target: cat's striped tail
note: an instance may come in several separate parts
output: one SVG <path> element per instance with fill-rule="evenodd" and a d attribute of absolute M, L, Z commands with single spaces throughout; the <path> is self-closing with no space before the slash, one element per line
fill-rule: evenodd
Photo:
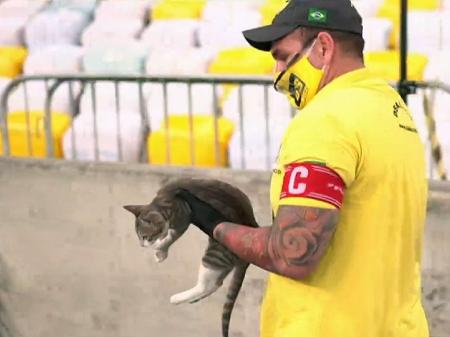
<path fill-rule="evenodd" d="M 232 279 L 229 286 L 225 302 L 223 307 L 222 318 L 222 337 L 229 337 L 229 329 L 231 318 L 231 314 L 233 310 L 236 300 L 242 286 L 246 273 L 249 263 L 239 263 L 234 269 Z"/>

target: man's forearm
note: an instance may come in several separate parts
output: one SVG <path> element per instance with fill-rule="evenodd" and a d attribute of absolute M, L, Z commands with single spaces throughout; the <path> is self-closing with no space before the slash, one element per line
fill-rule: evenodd
<path fill-rule="evenodd" d="M 214 234 L 215 239 L 221 243 L 245 261 L 258 266 L 270 272 L 276 272 L 275 264 L 273 262 L 268 252 L 268 250 L 272 227 L 262 227 L 256 228 L 230 223 L 222 223 L 215 229 Z"/>
<path fill-rule="evenodd" d="M 335 230 L 338 219 L 338 210 L 291 206 L 281 206 L 277 216 L 274 225 L 270 227 L 254 228 L 225 222 L 218 225 L 214 231 L 214 238 L 224 245 L 243 260 L 256 265 L 268 271 L 299 280 L 304 279 L 314 270 L 324 253 L 329 241 Z"/>
<path fill-rule="evenodd" d="M 272 227 L 255 228 L 231 223 L 222 223 L 216 229 L 213 237 L 246 262 L 253 264 L 267 271 L 283 276 L 299 280 L 303 279 L 310 274 L 311 270 L 310 265 L 306 262 L 302 265 L 291 264 L 290 262 L 283 258 L 280 247 L 274 241 L 272 237 Z M 306 258 L 306 252 L 302 257 Z"/>

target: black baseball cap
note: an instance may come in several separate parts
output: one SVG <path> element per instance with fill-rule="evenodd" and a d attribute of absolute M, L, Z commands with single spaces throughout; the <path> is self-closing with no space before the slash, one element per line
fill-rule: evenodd
<path fill-rule="evenodd" d="M 299 27 L 304 27 L 321 28 L 332 31 L 350 32 L 355 34 L 362 35 L 362 18 L 350 0 L 290 0 L 286 7 L 277 14 L 270 25 L 256 28 L 244 31 L 243 35 L 250 45 L 257 49 L 265 51 L 270 51 L 272 43 L 280 39 L 293 31 Z"/>

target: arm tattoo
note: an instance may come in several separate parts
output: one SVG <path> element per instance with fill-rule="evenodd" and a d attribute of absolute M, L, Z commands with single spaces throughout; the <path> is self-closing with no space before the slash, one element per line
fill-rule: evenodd
<path fill-rule="evenodd" d="M 339 210 L 296 206 L 281 206 L 272 227 L 266 227 L 254 228 L 231 223 L 223 223 L 216 227 L 214 237 L 242 259 L 258 266 L 268 271 L 296 279 L 301 279 L 307 276 L 315 267 L 323 255 L 334 232 L 338 221 Z"/>
<path fill-rule="evenodd" d="M 290 206 L 281 206 L 279 210 L 273 226 L 269 243 L 267 247 L 268 252 L 278 269 L 293 266 L 301 267 L 317 263 L 325 251 L 334 232 L 338 221 L 338 210 L 333 210 L 308 207 Z"/>

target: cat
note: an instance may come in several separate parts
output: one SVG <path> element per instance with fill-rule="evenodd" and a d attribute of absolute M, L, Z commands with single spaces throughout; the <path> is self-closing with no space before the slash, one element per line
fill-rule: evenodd
<path fill-rule="evenodd" d="M 190 208 L 186 201 L 177 195 L 181 188 L 188 191 L 220 212 L 231 222 L 254 227 L 258 227 L 250 200 L 242 191 L 227 183 L 218 180 L 207 179 L 181 178 L 167 184 L 160 189 L 150 204 L 142 206 L 123 206 L 136 216 L 135 229 L 141 246 L 154 248 L 156 262 L 162 262 L 167 258 L 169 247 L 186 231 L 190 224 Z M 208 245 L 204 254 L 199 268 L 197 284 L 191 289 L 171 297 L 170 302 L 174 304 L 187 303 L 194 303 L 210 295 L 220 287 L 228 274 L 234 269 L 232 280 L 228 290 L 227 297 L 223 307 L 222 318 L 222 337 L 228 337 L 229 325 L 233 308 L 243 282 L 249 264 L 245 262 L 215 240 L 209 239 Z"/>

